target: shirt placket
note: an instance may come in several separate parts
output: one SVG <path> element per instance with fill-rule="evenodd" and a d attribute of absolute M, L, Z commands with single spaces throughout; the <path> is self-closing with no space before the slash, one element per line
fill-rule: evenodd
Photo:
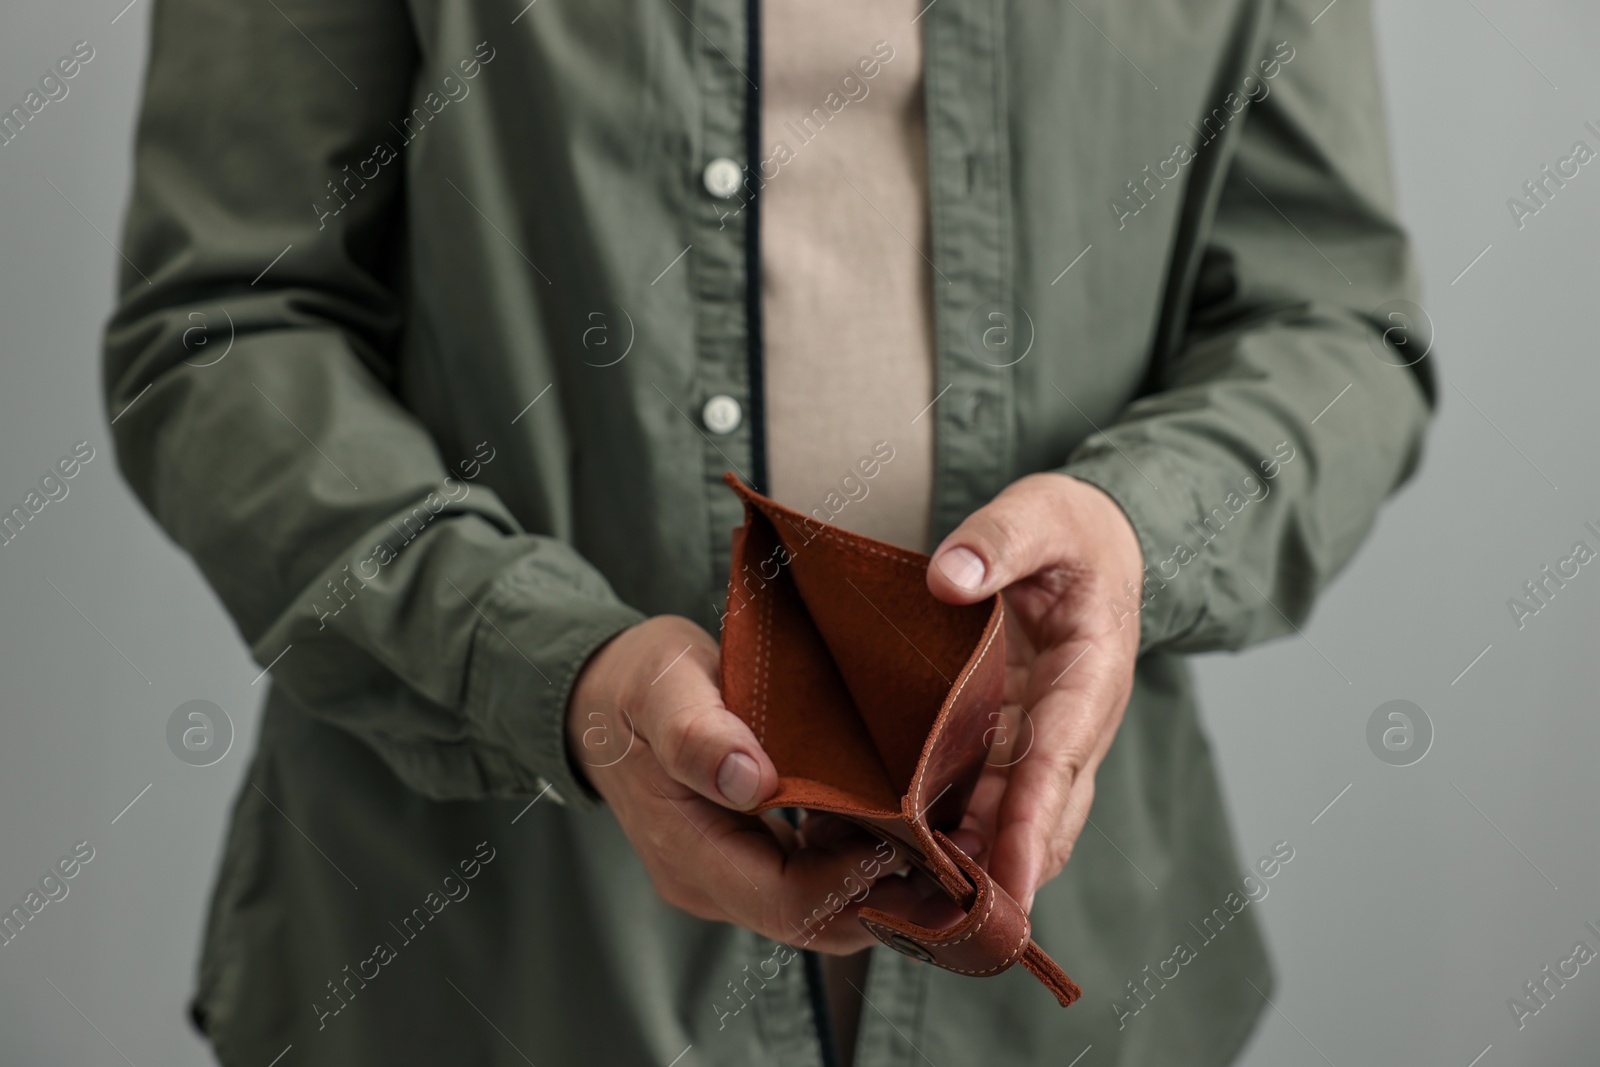
<path fill-rule="evenodd" d="M 695 411 L 703 437 L 703 484 L 710 531 L 713 574 L 727 575 L 730 559 L 729 532 L 743 521 L 742 505 L 721 481 L 729 469 L 758 489 L 765 490 L 759 259 L 759 59 L 759 0 L 680 0 L 680 10 L 693 26 L 692 48 L 701 103 L 696 154 L 694 229 L 687 252 L 695 311 Z M 822 1067 L 825 1061 L 818 1034 L 813 996 L 799 958 L 766 984 L 755 1013 L 771 1062 L 782 1067 Z"/>
<path fill-rule="evenodd" d="M 752 0 L 698 0 L 678 6 L 692 25 L 690 40 L 701 105 L 695 151 L 691 154 L 694 222 L 685 251 L 695 309 L 695 375 L 689 415 L 697 422 L 703 438 L 703 493 L 708 514 L 713 575 L 726 575 L 729 562 L 729 532 L 742 521 L 742 505 L 721 481 L 729 469 L 760 489 L 765 481 L 760 373 L 759 287 L 755 277 L 759 177 L 752 147 L 756 135 L 759 47 L 753 47 Z"/>
<path fill-rule="evenodd" d="M 940 539 L 1008 483 L 1013 465 L 1014 395 L 1012 365 L 1032 341 L 1032 322 L 1012 298 L 1009 233 L 1010 213 L 1003 10 L 998 0 L 930 5 L 921 14 L 927 130 L 933 303 L 935 324 L 937 417 L 930 545 Z M 857 1046 L 856 1067 L 909 1067 L 937 1057 L 936 1022 L 925 1017 L 932 972 L 929 965 L 883 949 L 873 949 Z"/>
<path fill-rule="evenodd" d="M 929 5 L 922 17 L 930 189 L 932 282 L 937 354 L 935 458 L 930 544 L 934 544 L 1007 484 L 1014 468 L 1014 367 L 1033 345 L 1032 319 L 1013 297 L 1008 129 L 1005 77 L 1005 21 L 999 0 Z"/>
<path fill-rule="evenodd" d="M 1021 347 L 1032 331 L 1009 299 L 1006 129 L 1001 114 L 1004 100 L 1002 19 L 996 0 L 973 4 L 932 5 L 921 19 L 924 42 L 936 348 L 939 388 L 950 387 L 938 402 L 932 523 L 936 540 L 1003 487 L 1011 466 L 1012 392 L 1007 350 L 984 344 L 996 308 L 1005 314 L 1006 343 Z M 696 413 L 705 441 L 703 474 L 716 573 L 727 573 L 728 539 L 717 534 L 740 524 L 741 506 L 720 482 L 728 468 L 764 489 L 759 256 L 759 0 L 698 0 L 681 8 L 694 28 L 694 58 L 701 99 L 694 228 L 687 255 L 696 309 Z M 857 1044 L 857 1067 L 882 1067 L 919 1062 L 928 1039 L 922 1012 L 930 975 L 925 964 L 875 950 Z M 802 967 L 787 967 L 760 1002 L 759 1026 L 776 1063 L 810 1066 L 824 1062 Z"/>

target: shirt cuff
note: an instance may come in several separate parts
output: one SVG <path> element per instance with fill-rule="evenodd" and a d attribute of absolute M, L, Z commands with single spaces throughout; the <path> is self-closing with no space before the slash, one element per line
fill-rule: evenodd
<path fill-rule="evenodd" d="M 1102 489 L 1121 508 L 1138 538 L 1144 560 L 1143 587 L 1139 594 L 1126 593 L 1107 607 L 1125 625 L 1136 621 L 1140 628 L 1140 654 L 1194 630 L 1204 615 L 1204 591 L 1209 576 L 1198 572 L 1212 563 L 1199 555 L 1179 571 L 1163 575 L 1161 563 L 1174 557 L 1173 545 L 1194 539 L 1184 532 L 1192 516 L 1190 493 L 1170 488 L 1185 484 L 1180 474 L 1170 469 L 1159 448 L 1118 448 L 1102 435 L 1095 435 L 1057 471 Z"/>
<path fill-rule="evenodd" d="M 473 636 L 464 710 L 467 717 L 490 742 L 509 751 L 538 783 L 543 796 L 581 811 L 596 808 L 601 800 L 571 764 L 566 741 L 566 713 L 571 690 L 583 666 L 600 646 L 623 630 L 644 620 L 645 615 L 610 596 L 597 597 L 594 590 L 578 590 L 569 582 L 545 577 L 532 568 L 519 567 L 499 580 L 479 607 L 479 620 Z"/>

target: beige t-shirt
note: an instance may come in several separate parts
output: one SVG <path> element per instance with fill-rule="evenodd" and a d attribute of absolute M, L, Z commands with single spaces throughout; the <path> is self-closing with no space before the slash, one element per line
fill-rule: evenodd
<path fill-rule="evenodd" d="M 820 519 L 906 547 L 926 551 L 933 466 L 934 354 L 928 234 L 928 189 L 920 24 L 913 21 L 923 4 L 909 0 L 765 0 L 762 9 L 761 247 L 766 429 L 770 489 L 774 499 Z"/>

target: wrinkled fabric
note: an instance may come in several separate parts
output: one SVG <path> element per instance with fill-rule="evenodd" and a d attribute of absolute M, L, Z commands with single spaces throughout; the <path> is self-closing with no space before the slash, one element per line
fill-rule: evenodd
<path fill-rule="evenodd" d="M 749 5 L 728 0 L 623 0 L 617 3 L 156 0 L 119 299 L 107 332 L 104 385 L 122 472 L 158 523 L 192 557 L 272 681 L 256 752 L 234 811 L 206 929 L 194 1011 L 224 1064 L 797 1064 L 824 1062 L 803 962 L 753 933 L 688 917 L 659 901 L 610 813 L 579 782 L 565 752 L 562 715 L 574 676 L 601 642 L 649 614 L 679 612 L 717 632 L 738 501 L 719 481 L 725 470 L 764 480 L 757 273 L 759 197 L 713 198 L 701 172 L 717 156 L 759 168 Z M 1417 464 L 1432 384 L 1384 341 L 1391 303 L 1417 297 L 1411 258 L 1394 212 L 1367 4 L 1265 0 L 1156 5 L 1023 5 L 941 0 L 922 11 L 937 386 L 930 544 L 1024 473 L 1059 469 L 1105 488 L 1133 520 L 1149 565 L 1144 589 L 1105 609 L 1141 631 L 1142 656 L 1124 725 L 1099 774 L 1092 826 L 1034 907 L 1034 936 L 1086 989 L 1065 1012 L 1024 972 L 970 980 L 873 948 L 856 1064 L 1063 1063 L 1093 1044 L 1088 1064 L 1226 1064 L 1243 1044 L 1272 987 L 1251 900 L 1277 842 L 1234 847 L 1182 654 L 1240 647 L 1289 632 L 1369 530 L 1381 501 Z M 748 416 L 726 436 L 700 426 L 701 405 L 717 393 L 735 397 Z"/>

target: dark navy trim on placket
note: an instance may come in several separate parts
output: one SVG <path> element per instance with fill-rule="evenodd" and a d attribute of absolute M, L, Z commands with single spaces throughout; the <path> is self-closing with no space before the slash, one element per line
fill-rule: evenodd
<path fill-rule="evenodd" d="M 755 172 L 755 181 L 746 180 L 745 187 L 749 193 L 746 226 L 746 301 L 749 391 L 747 401 L 751 447 L 751 475 L 756 491 L 763 493 L 769 492 L 764 391 L 765 384 L 761 272 L 760 184 L 761 138 L 761 37 L 760 0 L 746 0 L 748 33 L 747 64 L 751 86 L 747 94 L 746 125 L 746 168 Z"/>

